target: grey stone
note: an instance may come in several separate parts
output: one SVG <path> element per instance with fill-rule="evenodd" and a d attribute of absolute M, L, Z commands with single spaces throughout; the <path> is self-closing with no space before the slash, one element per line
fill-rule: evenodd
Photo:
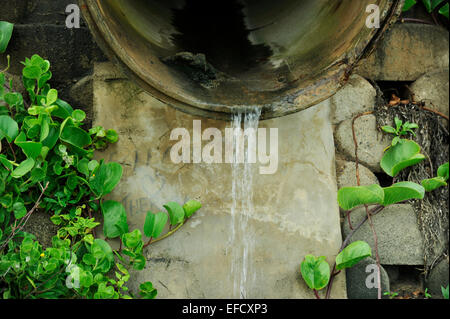
<path fill-rule="evenodd" d="M 354 162 L 345 161 L 341 160 L 336 160 L 336 171 L 338 188 L 353 186 L 357 186 L 356 169 L 356 163 Z M 360 183 L 362 186 L 367 185 L 379 184 L 377 177 L 367 168 L 359 163 L 359 171 Z"/>
<path fill-rule="evenodd" d="M 421 77 L 415 82 L 410 86 L 411 90 L 415 95 L 415 99 L 418 101 L 423 101 L 428 102 L 427 105 L 428 106 L 448 116 L 449 116 L 449 70 L 448 68 L 444 70 L 439 70 L 425 75 Z"/>
<path fill-rule="evenodd" d="M 364 77 L 379 81 L 414 81 L 423 75 L 435 69 L 441 69 L 448 68 L 449 64 L 449 32 L 443 28 L 436 26 L 424 24 L 407 24 L 396 24 L 387 32 L 375 51 L 366 59 L 361 61 L 360 65 L 356 68 L 355 72 Z"/>
<path fill-rule="evenodd" d="M 378 268 L 374 259 L 370 258 L 366 258 L 353 267 L 346 270 L 347 290 L 348 299 L 378 299 L 378 289 L 376 272 Z M 384 292 L 390 292 L 390 282 L 389 277 L 385 269 L 381 265 L 381 285 L 382 297 L 384 297 Z"/>
<path fill-rule="evenodd" d="M 372 217 L 373 224 L 377 234 L 378 240 L 378 248 L 381 264 L 386 265 L 424 265 L 423 239 L 417 224 L 417 218 L 413 208 L 410 204 L 397 204 L 388 207 L 378 214 Z M 371 245 L 373 257 L 375 254 L 375 248 L 373 234 L 368 220 L 360 229 L 356 231 L 352 237 L 352 241 L 360 240 L 365 241 Z M 359 208 L 351 213 L 351 219 L 353 228 L 363 219 L 366 214 L 365 208 Z M 343 229 L 344 235 L 347 236 L 351 231 L 347 221 L 345 219 Z"/>
<path fill-rule="evenodd" d="M 118 161 L 124 165 L 123 180 L 109 197 L 122 202 L 127 210 L 130 229 L 143 227 L 146 211 L 161 211 L 164 204 L 171 201 L 183 202 L 189 199 L 198 199 L 204 207 L 184 226 L 171 237 L 151 245 L 143 252 L 148 261 L 146 270 L 133 273 L 133 290 L 141 282 L 150 280 L 158 290 L 160 298 L 239 298 L 241 294 L 233 288 L 237 278 L 242 278 L 242 256 L 239 252 L 244 246 L 245 240 L 249 240 L 250 253 L 248 278 L 243 285 L 248 288 L 246 298 L 315 298 L 299 275 L 300 264 L 306 254 L 324 255 L 331 264 L 342 242 L 336 194 L 335 166 L 333 137 L 328 108 L 316 107 L 281 118 L 260 122 L 260 128 L 279 128 L 279 163 L 277 172 L 272 175 L 260 175 L 256 170 L 253 175 L 253 208 L 245 229 L 231 227 L 233 202 L 232 189 L 233 172 L 231 164 L 174 164 L 170 158 L 170 150 L 175 142 L 169 140 L 173 128 L 186 128 L 191 134 L 194 121 L 200 118 L 177 111 L 156 100 L 127 80 L 108 80 L 120 74 L 108 64 L 97 64 L 94 73 L 94 98 L 95 124 L 117 129 L 121 138 L 118 143 L 104 152 L 98 154 L 99 158 Z M 334 298 L 346 298 L 345 276 L 338 276 L 332 294 Z M 222 131 L 231 123 L 209 119 L 201 119 L 202 129 L 214 127 Z M 235 217 L 240 221 L 243 207 L 238 204 Z M 236 180 L 250 182 L 245 176 L 237 176 Z M 233 229 L 236 235 L 237 241 L 232 239 Z M 238 266 L 232 271 L 232 265 Z"/>
<path fill-rule="evenodd" d="M 355 122 L 355 133 L 358 145 L 358 156 L 359 162 L 366 166 L 375 172 L 381 172 L 380 162 L 382 158 L 384 150 L 390 143 L 390 139 L 384 134 L 377 129 L 375 116 L 371 114 L 358 118 Z M 352 130 L 352 119 L 349 119 L 342 122 L 336 129 L 335 138 L 338 150 L 348 159 L 352 161 L 356 161 L 355 152 L 355 147 Z"/>
<path fill-rule="evenodd" d="M 365 79 L 359 75 L 353 74 L 350 78 L 346 85 L 333 96 L 320 104 L 328 105 L 331 109 L 331 120 L 334 125 L 338 124 L 345 120 L 350 119 L 357 115 L 374 109 L 376 96 L 376 89 Z"/>
<path fill-rule="evenodd" d="M 427 289 L 428 287 L 428 291 L 432 296 L 432 298 L 438 299 L 442 298 L 441 286 L 446 287 L 449 285 L 449 261 L 447 256 L 433 268 L 430 273 L 427 279 L 425 285 Z"/>

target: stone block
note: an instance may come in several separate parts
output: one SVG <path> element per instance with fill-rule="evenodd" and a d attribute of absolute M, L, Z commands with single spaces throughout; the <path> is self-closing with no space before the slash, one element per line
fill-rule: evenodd
<path fill-rule="evenodd" d="M 432 108 L 448 116 L 449 116 L 449 70 L 448 68 L 444 70 L 439 70 L 424 75 L 411 85 L 411 91 L 415 94 L 415 98 L 418 102 L 424 100 L 428 107 Z"/>
<path fill-rule="evenodd" d="M 424 265 L 423 238 L 417 224 L 417 218 L 412 206 L 408 204 L 396 204 L 388 207 L 378 214 L 372 217 L 373 224 L 377 234 L 378 240 L 378 247 L 381 265 Z M 372 255 L 375 256 L 375 250 L 373 234 L 368 220 L 360 229 L 356 231 L 352 237 L 352 241 L 362 240 L 370 244 L 372 248 Z M 365 208 L 360 208 L 351 213 L 351 221 L 354 228 L 362 219 L 366 213 Z M 343 229 L 344 235 L 347 236 L 351 231 L 347 221 L 345 219 Z"/>
<path fill-rule="evenodd" d="M 378 81 L 414 81 L 423 75 L 435 69 L 441 69 L 448 68 L 449 64 L 449 35 L 448 31 L 441 27 L 431 25 L 423 24 L 404 23 L 395 25 L 385 34 L 383 39 L 378 45 L 377 49 L 366 59 L 361 61 L 355 72 L 363 77 Z"/>
<path fill-rule="evenodd" d="M 372 258 L 366 258 L 353 267 L 346 270 L 347 290 L 348 299 L 377 299 L 378 297 L 377 279 L 376 274 L 377 269 L 376 261 Z M 381 282 L 382 296 L 384 299 L 384 292 L 390 292 L 390 282 L 388 274 L 385 269 L 381 266 Z"/>
<path fill-rule="evenodd" d="M 389 138 L 382 132 L 377 129 L 376 117 L 371 114 L 358 118 L 355 122 L 354 128 L 358 147 L 358 156 L 359 162 L 366 166 L 374 172 L 381 172 L 380 162 L 384 153 L 384 149 L 391 143 Z M 355 145 L 352 130 L 352 119 L 349 119 L 342 122 L 336 129 L 335 138 L 338 150 L 348 159 L 352 161 L 356 161 L 355 152 Z"/>

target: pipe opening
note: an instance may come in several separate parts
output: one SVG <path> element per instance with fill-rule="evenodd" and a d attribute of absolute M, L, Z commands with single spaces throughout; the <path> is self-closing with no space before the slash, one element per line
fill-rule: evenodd
<path fill-rule="evenodd" d="M 344 82 L 349 70 L 359 59 L 379 30 L 366 27 L 367 14 L 366 9 L 369 4 L 379 5 L 382 28 L 393 20 L 401 8 L 401 0 L 223 0 L 80 0 L 87 21 L 101 47 L 123 67 L 128 74 L 144 88 L 159 99 L 186 112 L 218 118 L 229 118 L 229 114 L 254 105 L 262 108 L 264 119 L 284 115 L 306 108 L 334 94 Z"/>

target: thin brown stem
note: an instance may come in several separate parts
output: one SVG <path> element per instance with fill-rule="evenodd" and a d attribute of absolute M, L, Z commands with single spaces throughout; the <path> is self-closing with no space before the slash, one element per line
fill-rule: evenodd
<path fill-rule="evenodd" d="M 321 299 L 319 295 L 317 290 L 315 289 L 313 290 L 315 295 L 316 299 Z"/>
<path fill-rule="evenodd" d="M 32 208 L 21 220 L 18 225 L 13 227 L 11 234 L 10 234 L 5 242 L 0 249 L 0 251 L 2 251 L 14 237 L 16 233 L 21 231 L 23 229 L 27 222 L 30 217 L 33 213 L 39 206 L 41 202 L 43 196 L 49 185 L 49 181 L 43 188 L 41 187 L 42 190 L 40 195 L 34 206 Z"/>
<path fill-rule="evenodd" d="M 349 243 L 352 237 L 357 230 L 359 230 L 362 225 L 368 220 L 368 216 L 366 214 L 364 217 L 356 227 L 348 234 L 346 238 L 343 242 L 338 253 L 340 253 Z M 331 273 L 332 275 L 328 284 L 325 298 L 328 299 L 330 298 L 332 288 L 334 279 L 335 276 L 339 274 L 340 271 L 336 273 L 336 263 L 334 263 L 333 268 Z M 374 216 L 382 211 L 385 207 L 380 205 L 378 205 L 368 212 L 372 215 L 370 216 Z"/>

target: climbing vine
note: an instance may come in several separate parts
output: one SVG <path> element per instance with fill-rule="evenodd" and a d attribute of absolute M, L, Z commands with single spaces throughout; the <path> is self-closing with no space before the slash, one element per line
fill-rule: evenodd
<path fill-rule="evenodd" d="M 131 269 L 140 270 L 144 269 L 146 262 L 143 252 L 145 247 L 172 234 L 182 226 L 202 205 L 196 201 L 189 201 L 183 206 L 173 201 L 165 206 L 167 213 L 154 214 L 148 211 L 143 231 L 150 240 L 145 243 L 140 229 L 130 231 L 125 210 L 121 203 L 104 199 L 118 184 L 122 176 L 122 167 L 119 163 L 94 160 L 94 152 L 117 142 L 119 138 L 116 131 L 99 127 L 85 129 L 86 114 L 83 110 L 74 109 L 58 96 L 58 91 L 52 88 L 48 82 L 52 77 L 50 62 L 37 55 L 23 61 L 22 80 L 27 93 L 26 97 L 15 91 L 12 83 L 5 74 L 7 69 L 0 72 L 0 298 L 9 299 L 34 298 L 131 298 L 136 297 L 127 286 Z M 57 234 L 52 238 L 51 246 L 44 248 L 34 235 L 26 232 L 25 227 L 31 216 L 39 212 L 48 215 L 52 223 L 58 226 Z M 13 24 L 0 21 L 0 53 L 5 52 L 13 30 Z M 139 297 L 154 299 L 158 293 L 150 281 L 140 284 Z M 100 223 L 92 216 L 103 215 L 103 240 L 95 235 Z M 120 248 L 115 251 L 107 241 L 116 238 L 120 241 Z M 163 234 L 165 228 L 170 229 Z"/>
<path fill-rule="evenodd" d="M 406 202 L 413 199 L 422 200 L 427 192 L 432 192 L 441 187 L 447 186 L 447 182 L 449 178 L 449 162 L 444 163 L 437 169 L 435 177 L 422 180 L 420 184 L 407 181 L 395 182 L 396 178 L 402 170 L 417 164 L 426 159 L 425 155 L 421 154 L 421 148 L 414 140 L 402 138 L 410 134 L 415 136 L 414 129 L 418 128 L 418 124 L 403 121 L 395 117 L 394 123 L 395 127 L 383 126 L 381 130 L 394 136 L 392 143 L 385 151 L 380 163 L 381 167 L 386 174 L 394 178 L 394 183 L 388 187 L 382 187 L 377 184 L 366 186 L 360 186 L 358 160 L 356 162 L 356 168 L 357 186 L 341 188 L 338 192 L 338 202 L 340 207 L 347 212 L 348 221 L 351 231 L 343 242 L 331 271 L 325 257 L 306 256 L 301 265 L 301 275 L 307 284 L 319 299 L 318 291 L 326 288 L 326 298 L 330 298 L 334 278 L 344 269 L 352 267 L 365 258 L 372 256 L 371 248 L 365 241 L 357 241 L 350 243 L 353 235 L 365 222 L 369 221 L 374 236 L 377 267 L 378 298 L 381 299 L 382 292 L 380 275 L 381 271 L 380 261 L 378 253 L 378 238 L 371 218 L 387 207 L 394 204 Z M 366 215 L 354 228 L 350 221 L 350 212 L 359 207 L 365 207 Z M 357 160 L 358 146 L 353 125 L 353 134 L 355 145 L 355 153 Z M 373 112 L 369 112 L 356 116 L 353 120 L 353 124 L 356 119 Z M 443 293 L 445 297 L 445 287 Z"/>

